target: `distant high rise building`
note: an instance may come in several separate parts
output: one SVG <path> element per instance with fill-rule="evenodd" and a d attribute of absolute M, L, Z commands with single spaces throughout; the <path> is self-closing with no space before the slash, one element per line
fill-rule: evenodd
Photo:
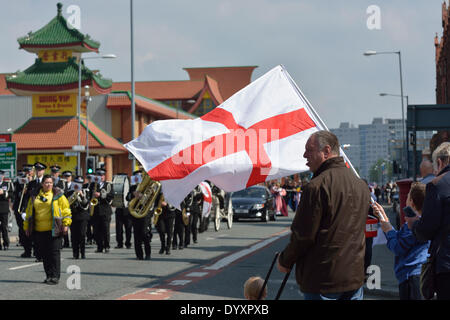
<path fill-rule="evenodd" d="M 339 128 L 335 129 L 330 129 L 338 138 L 342 148 L 354 166 L 358 171 L 361 177 L 370 180 L 370 170 L 378 160 L 383 159 L 387 163 L 391 163 L 395 161 L 401 166 L 405 166 L 404 155 L 404 143 L 402 119 L 392 119 L 374 118 L 371 124 L 367 124 L 359 125 L 358 128 L 352 126 L 347 122 L 342 122 Z M 421 152 L 427 148 L 433 132 L 429 131 L 425 132 L 417 132 L 417 150 Z M 412 164 L 412 155 L 410 150 L 410 168 Z M 387 176 L 379 178 L 386 183 Z M 389 167 L 385 164 L 385 168 Z"/>
<path fill-rule="evenodd" d="M 335 129 L 330 129 L 330 131 L 334 133 L 338 138 L 342 148 L 343 148 L 345 153 L 351 162 L 354 168 L 358 171 L 360 170 L 360 144 L 359 129 L 351 125 L 347 122 L 341 123 L 339 128 Z"/>

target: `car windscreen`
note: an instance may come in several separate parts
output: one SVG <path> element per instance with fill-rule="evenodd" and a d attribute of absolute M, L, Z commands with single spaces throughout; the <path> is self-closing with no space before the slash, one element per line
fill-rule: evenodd
<path fill-rule="evenodd" d="M 256 188 L 248 188 L 250 189 L 246 189 L 235 192 L 232 194 L 232 198 L 264 198 L 266 197 L 266 193 L 264 189 Z"/>

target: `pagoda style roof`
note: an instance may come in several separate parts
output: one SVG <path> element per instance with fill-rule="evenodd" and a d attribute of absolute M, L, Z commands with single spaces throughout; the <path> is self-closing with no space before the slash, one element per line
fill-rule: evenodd
<path fill-rule="evenodd" d="M 78 121 L 77 117 L 63 117 L 59 118 L 31 118 L 13 133 L 12 140 L 17 143 L 17 149 L 19 153 L 22 152 L 36 151 L 40 152 L 47 151 L 72 151 L 72 146 L 78 144 Z M 89 121 L 89 152 L 92 154 L 113 154 L 126 153 L 127 151 L 120 142 L 103 131 L 91 121 Z M 86 120 L 81 118 L 81 124 L 80 133 L 81 141 L 86 141 Z"/>
<path fill-rule="evenodd" d="M 98 52 L 101 42 L 91 39 L 89 35 L 85 35 L 80 32 L 69 24 L 66 19 L 62 16 L 62 3 L 57 3 L 57 16 L 51 20 L 48 24 L 35 32 L 30 32 L 25 36 L 17 39 L 21 49 L 31 52 L 37 52 L 43 49 L 65 49 L 72 50 L 76 52 Z"/>
<path fill-rule="evenodd" d="M 77 92 L 79 86 L 78 82 L 79 74 L 78 65 L 75 57 L 70 57 L 68 62 L 44 63 L 40 58 L 36 59 L 35 63 L 23 72 L 19 72 L 6 78 L 7 89 L 18 95 L 30 95 L 37 92 L 39 93 L 50 92 L 54 93 L 61 92 Z M 100 73 L 94 73 L 82 64 L 81 73 L 81 87 L 88 85 L 93 88 L 100 94 L 105 94 L 111 92 L 112 80 L 103 78 Z"/>

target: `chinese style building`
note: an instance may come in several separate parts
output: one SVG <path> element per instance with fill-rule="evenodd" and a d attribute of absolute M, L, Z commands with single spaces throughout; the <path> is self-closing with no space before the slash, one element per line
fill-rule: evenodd
<path fill-rule="evenodd" d="M 77 154 L 71 148 L 79 143 L 78 139 L 85 141 L 88 133 L 89 154 L 101 156 L 110 178 L 113 172 L 113 156 L 128 153 L 121 143 L 103 131 L 92 121 L 88 121 L 86 113 L 86 102 L 81 103 L 81 113 L 78 109 L 78 98 L 79 90 L 91 96 L 110 93 L 112 85 L 112 80 L 103 78 L 101 74 L 93 72 L 82 64 L 82 54 L 88 52 L 98 52 L 100 43 L 81 33 L 76 29 L 70 26 L 62 15 L 62 4 L 57 3 L 57 15 L 46 25 L 38 30 L 18 39 L 20 48 L 37 55 L 36 62 L 25 70 L 6 77 L 7 89 L 17 96 L 32 96 L 32 117 L 14 132 L 12 141 L 17 143 L 18 159 L 18 167 L 26 163 L 34 163 L 38 161 L 48 165 L 59 164 L 63 170 L 77 171 Z M 86 147 L 80 158 L 80 166 L 84 168 Z M 78 82 L 81 77 L 81 86 Z"/>
<path fill-rule="evenodd" d="M 48 166 L 58 163 L 65 170 L 76 171 L 77 157 L 71 147 L 78 145 L 78 94 L 81 87 L 80 136 L 80 146 L 86 145 L 86 134 L 88 134 L 89 156 L 95 155 L 97 162 L 105 165 L 108 181 L 117 173 L 124 172 L 130 175 L 134 170 L 128 157 L 128 152 L 122 145 L 131 140 L 132 121 L 131 110 L 131 85 L 129 81 L 113 82 L 105 78 L 98 72 L 91 70 L 84 65 L 82 54 L 90 52 L 99 53 L 100 43 L 67 24 L 67 20 L 62 16 L 62 5 L 57 3 L 57 15 L 47 25 L 18 39 L 19 47 L 37 56 L 34 64 L 23 71 L 14 73 L 6 72 L 0 73 L 0 112 L 6 116 L 0 118 L 0 127 L 13 129 L 12 141 L 17 143 L 17 169 L 26 163 L 44 162 Z M 190 80 L 170 81 L 135 81 L 135 113 L 134 136 L 139 136 L 146 126 L 156 120 L 173 119 L 194 119 L 205 114 L 222 103 L 232 95 L 250 83 L 253 71 L 257 66 L 233 66 L 221 67 L 184 68 Z M 81 150 L 80 167 L 85 172 L 86 152 Z M 84 86 L 89 86 L 88 91 L 91 98 L 86 107 Z M 81 86 L 77 83 L 81 70 Z"/>

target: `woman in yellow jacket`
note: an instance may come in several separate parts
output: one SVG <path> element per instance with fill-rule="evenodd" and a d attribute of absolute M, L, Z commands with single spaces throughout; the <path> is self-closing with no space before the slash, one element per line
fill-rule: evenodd
<path fill-rule="evenodd" d="M 60 252 L 62 245 L 62 236 L 66 234 L 71 223 L 71 212 L 69 203 L 62 190 L 53 186 L 53 178 L 49 175 L 44 175 L 42 181 L 42 185 L 38 192 L 32 195 L 29 200 L 26 211 L 26 217 L 23 226 L 27 236 L 33 235 L 40 255 L 43 259 L 43 263 L 46 276 L 44 283 L 51 284 L 58 284 L 60 276 L 60 263 L 61 259 Z"/>

